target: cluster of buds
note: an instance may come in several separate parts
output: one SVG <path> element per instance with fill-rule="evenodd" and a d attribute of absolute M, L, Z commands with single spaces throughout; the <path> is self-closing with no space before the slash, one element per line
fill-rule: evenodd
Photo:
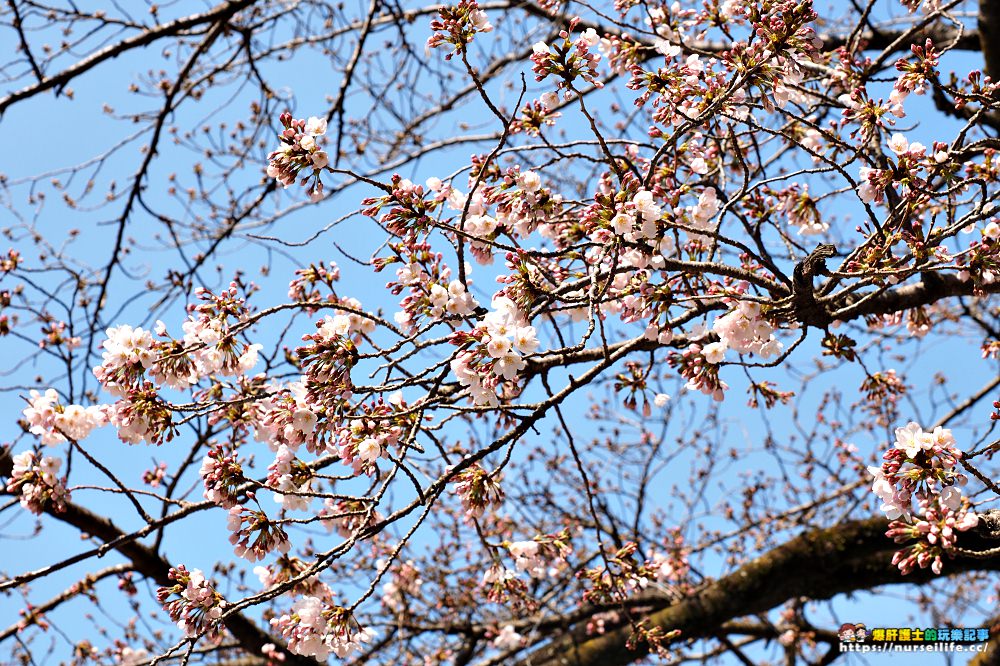
<path fill-rule="evenodd" d="M 41 333 L 45 336 L 39 340 L 39 347 L 43 349 L 62 346 L 67 350 L 75 349 L 81 346 L 83 339 L 79 336 L 74 336 L 66 335 L 68 324 L 62 321 L 49 321 L 41 327 Z M 0 296 L 0 307 L 5 299 Z M 9 305 L 9 295 L 6 299 Z"/>
<path fill-rule="evenodd" d="M 13 456 L 11 476 L 6 485 L 7 492 L 18 496 L 21 506 L 34 514 L 40 514 L 45 510 L 50 508 L 56 512 L 64 511 L 71 495 L 66 487 L 66 477 L 57 477 L 62 461 L 58 458 L 47 456 L 41 456 L 31 451 L 26 451 Z"/>
<path fill-rule="evenodd" d="M 884 454 L 882 466 L 867 468 L 874 478 L 872 490 L 883 502 L 881 508 L 892 522 L 886 534 L 898 543 L 916 542 L 896 552 L 892 561 L 905 575 L 916 567 L 929 568 L 940 574 L 943 566 L 942 556 L 947 554 L 954 548 L 958 532 L 974 528 L 980 520 L 958 488 L 968 480 L 955 469 L 962 455 L 950 430 L 938 426 L 932 431 L 924 431 L 919 424 L 913 422 L 895 430 L 895 445 Z M 919 509 L 914 516 L 912 509 L 915 496 Z"/>
<path fill-rule="evenodd" d="M 376 401 L 358 406 L 356 416 L 352 417 L 348 425 L 338 431 L 337 442 L 341 459 L 344 464 L 351 465 L 355 474 L 374 471 L 374 464 L 380 457 L 384 457 L 389 449 L 398 445 L 402 437 L 409 432 L 418 416 L 409 409 L 400 392 L 396 392 L 386 401 L 379 397 Z"/>
<path fill-rule="evenodd" d="M 309 596 L 318 597 L 325 601 L 331 601 L 334 595 L 333 591 L 315 575 L 301 579 L 309 565 L 298 557 L 284 553 L 269 565 L 259 565 L 253 568 L 253 573 L 258 576 L 263 589 L 270 589 L 283 584 L 294 579 L 300 579 L 285 593 L 292 597 Z"/>
<path fill-rule="evenodd" d="M 911 50 L 915 56 L 913 60 L 902 58 L 896 62 L 896 68 L 900 73 L 890 94 L 891 112 L 898 117 L 906 116 L 903 107 L 903 101 L 912 92 L 920 95 L 924 93 L 929 81 L 937 78 L 937 68 L 940 55 L 929 37 L 923 46 L 915 44 L 911 45 Z"/>
<path fill-rule="evenodd" d="M 569 37 L 580 21 L 580 17 L 574 17 L 570 22 L 569 29 L 560 31 L 561 42 L 556 42 L 551 46 L 544 42 L 538 42 L 533 45 L 531 59 L 537 81 L 542 81 L 550 75 L 558 79 L 557 88 L 570 88 L 575 79 L 580 78 L 598 88 L 603 87 L 603 83 L 598 77 L 598 65 L 601 55 L 590 51 L 602 41 L 595 29 L 590 28 L 581 33 L 574 41 Z"/>
<path fill-rule="evenodd" d="M 499 482 L 476 462 L 452 477 L 454 484 L 452 492 L 459 496 L 468 518 L 476 518 L 482 516 L 487 507 L 501 505 L 504 499 L 504 492 Z"/>
<path fill-rule="evenodd" d="M 273 387 L 268 384 L 267 377 L 263 372 L 252 376 L 237 377 L 234 381 L 225 383 L 216 382 L 204 389 L 193 392 L 192 397 L 194 401 L 201 403 L 213 402 L 217 406 L 207 414 L 206 421 L 210 425 L 224 424 L 232 428 L 234 434 L 241 436 L 247 433 L 263 416 L 262 399 Z M 231 389 L 228 400 L 224 400 L 227 389 Z"/>
<path fill-rule="evenodd" d="M 303 372 L 304 397 L 309 409 L 323 417 L 324 430 L 332 431 L 336 424 L 337 416 L 345 410 L 352 395 L 353 387 L 350 372 L 360 356 L 352 339 L 338 333 L 345 328 L 336 324 L 339 316 L 332 318 L 330 326 L 320 325 L 316 333 L 303 336 L 303 341 L 311 343 L 300 347 L 295 351 Z"/>
<path fill-rule="evenodd" d="M 944 492 L 939 496 L 918 496 L 921 518 L 912 524 L 901 520 L 892 521 L 886 535 L 898 543 L 917 541 L 894 553 L 892 561 L 904 575 L 918 567 L 923 568 L 930 567 L 934 573 L 941 574 L 943 567 L 942 555 L 950 552 L 955 546 L 959 532 L 968 530 L 978 525 L 978 516 L 971 508 L 966 498 L 953 488 L 949 488 L 953 493 Z"/>
<path fill-rule="evenodd" d="M 329 498 L 324 501 L 324 508 L 320 515 L 322 523 L 328 531 L 336 531 L 342 538 L 351 538 L 355 536 L 362 530 L 380 522 L 383 518 L 378 512 L 374 510 L 370 503 L 360 500 L 346 499 L 336 500 Z"/>
<path fill-rule="evenodd" d="M 343 658 L 353 652 L 362 650 L 364 644 L 370 642 L 375 635 L 372 630 L 360 626 L 348 610 L 339 606 L 333 606 L 316 597 L 306 596 L 296 601 L 289 612 L 271 620 L 271 625 L 279 631 L 293 653 L 325 661 L 331 653 Z"/>
<path fill-rule="evenodd" d="M 685 547 L 684 540 L 679 529 L 671 529 L 670 539 L 667 543 L 665 551 L 658 551 L 645 563 L 644 567 L 650 578 L 660 584 L 669 584 L 683 587 L 689 579 L 690 567 L 688 559 L 689 549 Z"/>
<path fill-rule="evenodd" d="M 683 353 L 673 352 L 668 356 L 668 362 L 672 367 L 676 368 L 681 376 L 687 379 L 686 389 L 697 390 L 712 397 L 715 401 L 724 401 L 724 392 L 730 387 L 719 378 L 719 371 L 718 358 L 714 363 L 708 360 L 701 345 L 696 343 L 688 346 Z"/>
<path fill-rule="evenodd" d="M 683 546 L 683 540 L 678 531 L 674 531 L 672 541 L 665 552 L 655 552 L 649 560 L 640 563 L 635 556 L 637 549 L 636 543 L 628 543 L 607 559 L 608 567 L 603 566 L 583 571 L 577 576 L 588 581 L 590 587 L 585 593 L 585 598 L 595 603 L 619 602 L 652 586 L 672 585 L 674 594 L 683 594 L 687 588 L 689 569 L 687 551 Z"/>
<path fill-rule="evenodd" d="M 170 440 L 177 434 L 177 429 L 172 420 L 172 411 L 170 405 L 160 397 L 152 383 L 146 381 L 139 387 L 128 391 L 124 398 L 109 408 L 109 420 L 116 429 L 120 440 L 129 444 L 137 444 L 144 441 L 151 444 L 158 445 Z"/>
<path fill-rule="evenodd" d="M 817 207 L 817 200 L 810 196 L 807 184 L 801 186 L 796 183 L 776 194 L 777 202 L 776 209 L 783 212 L 786 216 L 789 224 L 798 229 L 798 235 L 813 235 L 825 233 L 829 228 L 829 224 L 823 220 Z"/>
<path fill-rule="evenodd" d="M 363 199 L 362 204 L 366 207 L 361 213 L 376 220 L 391 233 L 402 238 L 412 238 L 416 233 L 428 231 L 435 223 L 434 213 L 446 198 L 440 196 L 428 197 L 424 187 L 396 174 L 392 174 L 391 183 L 387 188 L 389 194 Z"/>
<path fill-rule="evenodd" d="M 321 149 L 318 139 L 327 132 L 327 120 L 311 116 L 308 120 L 294 118 L 287 111 L 278 116 L 284 130 L 278 134 L 282 146 L 268 155 L 267 175 L 286 188 L 295 183 L 300 173 L 306 173 L 300 184 L 307 187 L 307 193 L 312 201 L 317 201 L 323 198 L 323 185 L 319 175 L 329 166 L 329 155 Z"/>
<path fill-rule="evenodd" d="M 288 297 L 297 302 L 318 302 L 324 300 L 321 294 L 319 290 L 320 285 L 324 286 L 329 293 L 324 299 L 329 302 L 336 302 L 336 297 L 333 292 L 333 284 L 340 280 L 340 269 L 333 261 L 328 268 L 322 260 L 319 264 L 311 264 L 306 268 L 295 270 L 296 277 L 289 283 Z"/>
<path fill-rule="evenodd" d="M 156 488 L 162 485 L 166 477 L 168 467 L 167 463 L 161 461 L 152 468 L 143 472 L 142 479 L 143 482 L 153 488 Z"/>
<path fill-rule="evenodd" d="M 160 587 L 157 591 L 157 600 L 185 635 L 193 638 L 206 634 L 210 640 L 217 642 L 221 640 L 222 625 L 220 620 L 227 603 L 215 589 L 211 582 L 206 579 L 202 571 L 196 569 L 189 571 L 182 565 L 168 571 L 169 580 L 175 581 L 175 585 Z"/>
<path fill-rule="evenodd" d="M 277 522 L 272 521 L 261 511 L 255 511 L 236 504 L 229 511 L 227 527 L 232 533 L 229 540 L 234 546 L 235 554 L 252 562 L 259 561 L 273 551 L 287 553 L 290 548 L 290 544 L 287 534 Z"/>
<path fill-rule="evenodd" d="M 971 244 L 970 253 L 962 258 L 967 262 L 965 268 L 958 276 L 973 280 L 974 284 L 981 288 L 994 283 L 1000 276 L 1000 225 L 994 219 L 984 226 L 982 239 Z"/>
<path fill-rule="evenodd" d="M 296 457 L 294 451 L 284 444 L 278 446 L 274 462 L 268 468 L 267 485 L 275 491 L 274 499 L 287 510 L 308 510 L 311 499 L 313 472 L 308 466 Z"/>
<path fill-rule="evenodd" d="M 813 8 L 813 0 L 766 0 L 762 2 L 745 5 L 743 14 L 750 24 L 752 34 L 757 38 L 753 45 L 765 52 L 770 52 L 774 58 L 785 57 L 792 61 L 808 61 L 815 58 L 823 44 L 810 24 L 817 19 L 818 15 Z"/>
<path fill-rule="evenodd" d="M 232 508 L 240 503 L 239 489 L 247 480 L 243 473 L 242 466 L 236 450 L 228 451 L 219 445 L 210 449 L 203 460 L 200 473 L 205 488 L 203 494 L 206 499 L 226 509 Z"/>
<path fill-rule="evenodd" d="M 515 567 L 517 571 L 526 571 L 531 577 L 540 579 L 548 577 L 554 577 L 566 563 L 566 559 L 572 552 L 569 532 L 565 530 L 557 534 L 541 535 L 527 541 L 507 542 L 503 544 L 508 550 L 515 561 Z"/>
<path fill-rule="evenodd" d="M 494 564 L 485 571 L 482 580 L 482 584 L 485 589 L 487 599 L 493 603 L 507 605 L 516 609 L 534 610 L 536 604 L 529 595 L 527 584 L 519 577 L 515 571 L 506 568 L 498 564 Z"/>
<path fill-rule="evenodd" d="M 439 11 L 439 18 L 432 21 L 430 27 L 434 34 L 429 38 L 426 45 L 428 49 L 435 48 L 444 45 L 451 45 L 454 49 L 445 55 L 445 59 L 449 60 L 457 53 L 464 53 L 468 44 L 473 40 L 476 33 L 484 33 L 492 31 L 493 27 L 486 13 L 480 9 L 475 0 L 463 0 L 453 7 L 443 6 Z"/>
<path fill-rule="evenodd" d="M 317 331 L 312 334 L 302 335 L 302 341 L 309 343 L 296 349 L 296 355 L 308 380 L 313 382 L 336 385 L 340 392 L 350 393 L 351 387 L 350 371 L 357 359 L 358 352 L 354 343 L 349 336 L 351 332 L 350 318 L 343 314 L 335 317 L 328 317 L 317 323 Z"/>
<path fill-rule="evenodd" d="M 58 393 L 53 389 L 48 389 L 43 393 L 31 390 L 28 405 L 22 412 L 30 433 L 35 434 L 43 445 L 54 445 L 68 441 L 67 437 L 75 441 L 85 439 L 93 429 L 106 425 L 108 421 L 108 408 L 104 405 L 85 407 L 76 404 L 65 406 L 59 403 Z"/>
<path fill-rule="evenodd" d="M 307 401 L 305 383 L 295 382 L 259 401 L 260 417 L 254 421 L 257 439 L 267 442 L 275 452 L 280 445 L 286 445 L 293 451 L 297 451 L 300 446 L 305 444 L 308 451 L 317 451 L 317 442 L 316 431 L 319 420 L 316 407 Z"/>
<path fill-rule="evenodd" d="M 410 293 L 400 302 L 401 310 L 394 315 L 395 322 L 408 331 L 415 331 L 426 317 L 436 320 L 469 316 L 479 304 L 460 280 L 451 279 L 452 269 L 442 263 L 443 256 L 439 253 L 430 253 L 428 244 L 420 243 L 409 248 L 410 261 L 396 269 L 396 279 L 385 286 L 395 296 L 405 289 Z M 475 235 L 479 221 L 485 218 L 470 214 L 463 229 L 470 235 Z"/>
<path fill-rule="evenodd" d="M 640 363 L 633 361 L 627 361 L 624 365 L 624 371 L 615 375 L 614 389 L 617 394 L 624 394 L 622 403 L 625 408 L 631 410 L 636 410 L 638 406 L 638 397 L 643 398 L 642 416 L 649 417 L 652 413 L 652 408 L 648 399 L 648 369 Z M 657 406 L 664 406 L 664 403 Z"/>
<path fill-rule="evenodd" d="M 886 426 L 897 418 L 899 410 L 899 401 L 908 393 L 908 388 L 893 368 L 868 375 L 862 383 L 859 389 L 865 394 L 865 398 L 860 405 L 871 414 L 879 425 Z"/>
<path fill-rule="evenodd" d="M 544 126 L 554 126 L 557 119 L 562 115 L 554 110 L 558 105 L 558 97 L 553 93 L 546 93 L 541 100 L 537 100 L 526 103 L 522 109 L 520 117 L 511 123 L 510 133 L 516 133 L 523 132 L 530 136 L 537 137 Z"/>
<path fill-rule="evenodd" d="M 619 603 L 644 586 L 643 582 L 649 580 L 644 574 L 642 565 L 634 558 L 638 546 L 633 542 L 629 542 L 617 551 L 607 556 L 603 565 L 579 572 L 576 576 L 584 581 L 587 588 L 583 596 L 585 601 L 595 604 L 610 604 Z"/>
<path fill-rule="evenodd" d="M 20 253 L 14 249 L 10 249 L 6 256 L 0 257 L 0 275 L 9 273 L 17 269 L 22 260 Z"/>
<path fill-rule="evenodd" d="M 420 578 L 419 571 L 412 561 L 406 561 L 397 569 L 393 571 L 391 579 L 382 586 L 382 603 L 388 608 L 397 612 L 404 611 L 407 605 L 405 600 L 418 596 L 424 581 Z M 384 568 L 384 563 L 379 561 L 379 569 Z"/>

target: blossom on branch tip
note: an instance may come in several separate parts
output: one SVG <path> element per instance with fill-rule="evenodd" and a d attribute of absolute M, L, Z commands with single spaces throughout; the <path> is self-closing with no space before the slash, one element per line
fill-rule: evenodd
<path fill-rule="evenodd" d="M 13 456 L 10 476 L 6 484 L 7 492 L 16 495 L 22 507 L 35 514 L 40 514 L 49 508 L 57 513 L 64 511 L 71 496 L 66 486 L 66 477 L 57 477 L 62 461 L 58 458 L 50 456 L 41 456 L 31 451 L 26 451 Z"/>
<path fill-rule="evenodd" d="M 964 476 L 956 471 L 956 466 L 962 455 L 950 430 L 939 426 L 928 432 L 914 421 L 895 430 L 896 442 L 883 456 L 884 461 L 881 467 L 868 467 L 873 479 L 872 491 L 883 501 L 881 509 L 891 521 L 886 535 L 901 544 L 908 544 L 894 554 L 892 561 L 905 575 L 917 567 L 929 567 L 936 573 L 942 573 L 943 557 L 953 553 L 958 532 L 974 529 L 979 520 L 969 501 L 958 488 L 967 482 Z M 914 498 L 918 508 L 913 510 Z"/>

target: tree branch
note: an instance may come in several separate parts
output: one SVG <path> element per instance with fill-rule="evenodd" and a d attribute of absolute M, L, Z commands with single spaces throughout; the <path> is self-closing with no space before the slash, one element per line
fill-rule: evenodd
<path fill-rule="evenodd" d="M 0 116 L 12 105 L 24 99 L 53 88 L 62 88 L 73 79 L 107 60 L 115 58 L 133 49 L 145 46 L 163 37 L 176 35 L 182 31 L 202 24 L 214 22 L 220 18 L 234 13 L 252 4 L 255 0 L 233 0 L 224 2 L 201 14 L 196 14 L 152 27 L 136 36 L 116 42 L 93 53 L 55 75 L 43 78 L 36 83 L 11 93 L 0 100 Z"/>
<path fill-rule="evenodd" d="M 827 599 L 839 594 L 890 584 L 922 584 L 936 577 L 929 569 L 921 569 L 904 577 L 891 562 L 891 553 L 898 548 L 885 534 L 887 522 L 879 517 L 810 531 L 792 539 L 686 599 L 649 616 L 649 628 L 659 627 L 667 631 L 680 630 L 680 641 L 711 636 L 730 619 L 767 611 L 792 598 Z M 516 666 L 623 666 L 644 656 L 648 647 L 640 645 L 633 651 L 625 647 L 632 628 L 622 625 L 599 636 L 587 636 L 584 628 L 578 628 L 527 656 Z M 945 572 L 951 574 L 974 570 L 1000 570 L 1000 558 L 984 560 L 958 557 L 947 562 Z M 966 533 L 958 541 L 963 546 L 979 550 L 986 541 L 976 534 Z"/>
<path fill-rule="evenodd" d="M 289 652 L 279 640 L 264 631 L 241 613 L 234 613 L 225 618 L 225 626 L 249 655 L 260 655 L 262 647 L 269 643 L 275 644 L 286 655 L 283 663 L 289 666 L 316 666 L 317 662 L 312 659 Z M 73 526 L 83 532 L 106 543 L 112 542 L 123 536 L 124 532 L 108 519 L 97 515 L 85 508 L 72 503 L 66 503 L 66 510 L 60 513 L 50 512 L 51 516 Z M 130 561 L 134 569 L 163 586 L 174 584 L 167 576 L 171 565 L 157 553 L 136 541 L 122 541 L 114 547 L 119 553 Z"/>
<path fill-rule="evenodd" d="M 1000 47 L 997 42 L 1000 38 L 1000 0 L 980 0 L 979 4 L 978 25 L 978 37 L 984 61 L 985 72 L 995 81 L 1000 77 Z"/>

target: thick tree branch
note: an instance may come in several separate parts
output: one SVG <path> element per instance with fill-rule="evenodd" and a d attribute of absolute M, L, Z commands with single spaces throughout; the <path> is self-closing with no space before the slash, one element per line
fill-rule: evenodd
<path fill-rule="evenodd" d="M 108 519 L 93 513 L 84 507 L 71 503 L 66 503 L 66 510 L 60 513 L 50 512 L 51 516 L 69 524 L 85 533 L 106 543 L 112 542 L 123 536 L 124 532 Z M 136 541 L 123 541 L 114 547 L 119 553 L 130 561 L 134 569 L 161 585 L 174 585 L 167 575 L 171 565 L 157 553 Z M 262 646 L 272 643 L 282 648 L 279 640 L 260 629 L 256 624 L 240 613 L 234 613 L 226 617 L 225 622 L 226 627 L 249 655 L 260 655 Z M 291 666 L 316 666 L 316 662 L 311 658 L 299 656 L 284 649 L 285 657 L 284 664 Z"/>
<path fill-rule="evenodd" d="M 1000 32 L 1000 0 L 980 0 L 979 4 L 978 25 L 978 38 L 983 56 L 985 72 L 995 81 L 1000 77 Z"/>
<path fill-rule="evenodd" d="M 946 298 L 960 296 L 971 296 L 976 294 L 976 285 L 970 280 L 962 281 L 957 275 L 945 274 L 938 274 L 937 278 L 931 282 L 924 281 L 902 286 L 876 294 L 853 294 L 847 297 L 847 304 L 835 313 L 835 318 L 844 321 L 874 314 L 888 314 L 931 304 Z M 982 293 L 994 294 L 1000 291 L 1000 283 L 995 282 L 979 286 Z"/>
<path fill-rule="evenodd" d="M 792 598 L 827 599 L 839 594 L 890 584 L 922 584 L 935 577 L 928 568 L 904 576 L 891 563 L 891 554 L 897 547 L 885 534 L 887 523 L 880 517 L 810 531 L 792 539 L 679 603 L 654 613 L 649 618 L 649 628 L 659 627 L 666 631 L 681 630 L 680 641 L 712 636 L 728 620 L 767 611 Z M 625 646 L 632 629 L 623 626 L 596 637 L 586 636 L 584 629 L 576 629 L 569 635 L 541 648 L 519 662 L 517 666 L 621 666 L 632 662 L 644 655 L 643 649 L 629 650 Z M 1000 558 L 984 560 L 959 557 L 945 563 L 945 572 L 952 574 L 975 570 L 1000 570 Z M 976 534 L 963 534 L 959 542 L 964 547 L 979 549 L 992 545 Z"/>

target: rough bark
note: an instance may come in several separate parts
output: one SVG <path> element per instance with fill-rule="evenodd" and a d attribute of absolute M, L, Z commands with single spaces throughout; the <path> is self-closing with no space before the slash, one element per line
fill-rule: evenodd
<path fill-rule="evenodd" d="M 1000 31 L 1000 0 L 980 0 L 978 18 L 978 35 L 981 51 L 983 55 L 985 73 L 995 81 L 1000 77 Z"/>
<path fill-rule="evenodd" d="M 827 599 L 839 594 L 890 584 L 921 584 L 935 577 L 928 568 L 903 576 L 889 561 L 896 545 L 885 536 L 886 520 L 879 518 L 850 522 L 804 533 L 713 583 L 691 597 L 654 613 L 649 618 L 650 627 L 660 627 L 667 631 L 680 630 L 680 640 L 710 637 L 728 620 L 767 611 L 793 598 Z M 624 625 L 595 637 L 588 637 L 581 628 L 537 650 L 518 662 L 518 666 L 621 666 L 631 663 L 646 654 L 644 646 L 633 651 L 625 647 L 632 629 Z M 945 563 L 945 575 L 973 570 L 1000 570 L 1000 557 L 986 560 L 958 557 Z M 959 542 L 963 547 L 978 550 L 995 545 L 974 534 L 965 534 Z"/>

